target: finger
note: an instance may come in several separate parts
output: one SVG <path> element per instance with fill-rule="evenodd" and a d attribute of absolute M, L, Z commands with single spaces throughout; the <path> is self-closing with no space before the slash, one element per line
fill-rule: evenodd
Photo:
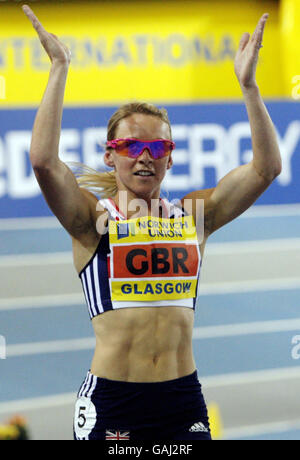
<path fill-rule="evenodd" d="M 250 34 L 248 33 L 244 33 L 242 36 L 241 41 L 240 39 L 239 47 L 238 51 L 242 52 L 244 50 L 248 43 L 250 38 Z"/>
<path fill-rule="evenodd" d="M 259 49 L 261 47 L 261 43 L 262 43 L 265 25 L 270 14 L 266 13 L 259 19 L 257 26 L 252 36 L 251 41 L 255 46 L 255 47 Z"/>
<path fill-rule="evenodd" d="M 44 28 L 29 6 L 27 5 L 23 5 L 22 8 L 25 14 L 31 22 L 33 26 L 39 35 L 44 34 L 42 33 L 46 32 Z"/>

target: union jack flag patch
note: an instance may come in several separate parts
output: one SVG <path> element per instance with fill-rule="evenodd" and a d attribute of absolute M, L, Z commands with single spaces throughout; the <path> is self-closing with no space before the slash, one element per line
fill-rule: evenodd
<path fill-rule="evenodd" d="M 131 432 L 127 431 L 115 430 L 109 429 L 111 430 L 106 430 L 106 435 L 105 439 L 108 440 L 129 440 L 130 438 L 129 433 Z"/>

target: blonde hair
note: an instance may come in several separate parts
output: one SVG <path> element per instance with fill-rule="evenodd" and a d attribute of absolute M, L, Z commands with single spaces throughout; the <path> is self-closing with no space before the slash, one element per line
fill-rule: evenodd
<path fill-rule="evenodd" d="M 102 198 L 114 197 L 118 191 L 115 174 L 115 171 L 98 171 L 86 165 L 79 163 L 69 163 L 76 178 L 79 185 L 80 186 L 96 193 Z M 108 123 L 107 132 L 107 140 L 111 140 L 115 139 L 117 129 L 121 120 L 135 113 L 145 114 L 157 117 L 167 124 L 169 126 L 170 134 L 170 139 L 172 139 L 171 125 L 168 116 L 167 110 L 163 108 L 158 108 L 152 104 L 143 102 L 132 102 L 121 106 L 111 117 Z"/>

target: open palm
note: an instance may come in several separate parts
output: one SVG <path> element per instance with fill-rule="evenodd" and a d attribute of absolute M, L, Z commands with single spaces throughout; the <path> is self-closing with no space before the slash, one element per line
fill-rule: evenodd
<path fill-rule="evenodd" d="M 252 36 L 248 33 L 244 33 L 240 41 L 239 47 L 235 59 L 234 66 L 235 72 L 241 86 L 244 87 L 250 87 L 256 85 L 256 69 L 258 60 L 259 52 L 262 43 L 264 30 L 266 22 L 268 18 L 268 14 L 264 14 L 260 19 L 254 32 Z"/>
<path fill-rule="evenodd" d="M 51 61 L 52 62 L 56 61 L 63 62 L 69 64 L 71 60 L 71 53 L 67 46 L 60 42 L 56 35 L 53 34 L 46 31 L 42 25 L 29 6 L 23 5 L 22 9 L 31 22 L 33 26 L 37 33 L 41 43 L 48 55 Z"/>

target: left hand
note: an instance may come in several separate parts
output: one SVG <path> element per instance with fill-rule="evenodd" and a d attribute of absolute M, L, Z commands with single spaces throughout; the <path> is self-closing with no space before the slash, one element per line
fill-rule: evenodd
<path fill-rule="evenodd" d="M 244 33 L 241 38 L 238 50 L 236 54 L 234 65 L 235 72 L 242 89 L 245 88 L 257 87 L 255 76 L 256 76 L 256 70 L 258 59 L 259 51 L 262 45 L 263 36 L 265 25 L 269 15 L 267 13 L 262 16 L 258 22 L 257 26 L 252 36 L 248 33 Z"/>

